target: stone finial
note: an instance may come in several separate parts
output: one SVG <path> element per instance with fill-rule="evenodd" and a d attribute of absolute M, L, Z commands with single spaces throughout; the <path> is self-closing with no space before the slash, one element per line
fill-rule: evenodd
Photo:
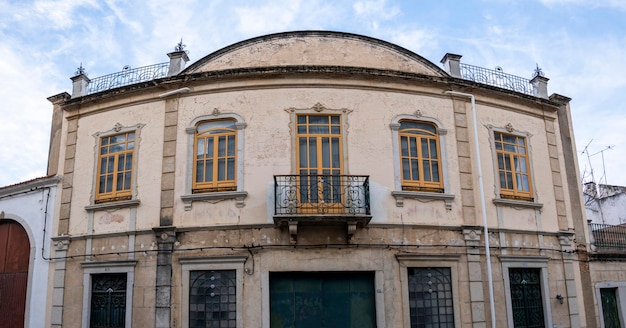
<path fill-rule="evenodd" d="M 187 53 L 188 52 L 183 49 L 187 46 L 183 44 L 182 38 L 181 41 L 175 46 L 175 51 L 167 54 L 170 59 L 168 72 L 167 77 L 171 76 L 176 75 L 184 69 L 186 64 L 189 60 Z"/>
<path fill-rule="evenodd" d="M 85 69 L 81 63 L 76 72 L 75 71 L 75 76 L 71 77 L 72 83 L 72 98 L 79 97 L 83 96 L 87 94 L 87 88 L 90 81 L 88 77 Z"/>
<path fill-rule="evenodd" d="M 462 78 L 461 72 L 460 69 L 460 60 L 462 56 L 460 55 L 450 53 L 446 53 L 440 62 L 444 65 L 444 70 L 448 72 L 451 76 L 458 78 Z"/>

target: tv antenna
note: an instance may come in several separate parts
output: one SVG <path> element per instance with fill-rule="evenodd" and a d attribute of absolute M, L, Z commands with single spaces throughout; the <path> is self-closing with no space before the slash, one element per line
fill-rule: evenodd
<path fill-rule="evenodd" d="M 581 153 L 582 154 L 586 154 L 588 162 L 590 169 L 591 178 L 594 183 L 597 181 L 595 179 L 593 167 L 591 163 L 591 157 L 600 154 L 602 159 L 602 165 L 603 175 L 598 183 L 601 183 L 603 178 L 606 184 L 608 184 L 608 179 L 606 173 L 605 161 L 604 156 L 604 152 L 609 150 L 613 150 L 615 146 L 613 145 L 606 146 L 605 148 L 600 151 L 590 154 L 589 147 L 593 141 L 593 139 L 592 138 Z"/>

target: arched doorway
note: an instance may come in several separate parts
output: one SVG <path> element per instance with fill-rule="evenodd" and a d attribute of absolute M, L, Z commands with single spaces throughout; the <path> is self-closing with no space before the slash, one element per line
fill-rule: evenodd
<path fill-rule="evenodd" d="M 0 328 L 11 327 L 20 327 L 24 325 L 24 320 L 30 251 L 30 245 L 28 235 L 22 226 L 14 220 L 0 220 L 0 306 L 3 310 L 2 318 L 0 321 Z"/>

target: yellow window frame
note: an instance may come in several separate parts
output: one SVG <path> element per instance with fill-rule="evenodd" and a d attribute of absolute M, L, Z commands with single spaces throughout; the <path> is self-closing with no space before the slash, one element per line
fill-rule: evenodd
<path fill-rule="evenodd" d="M 530 171 L 528 146 L 526 137 L 494 131 L 494 140 L 496 152 L 496 163 L 498 170 L 498 177 L 500 184 L 500 198 L 530 201 L 534 200 L 532 196 L 533 189 Z"/>
<path fill-rule="evenodd" d="M 128 200 L 132 198 L 132 182 L 134 171 L 135 162 L 134 158 L 135 142 L 135 131 L 131 131 L 102 137 L 101 136 L 98 149 L 98 164 L 96 182 L 96 192 L 95 203 L 101 203 L 115 201 Z M 124 135 L 123 139 L 119 138 Z"/>
<path fill-rule="evenodd" d="M 237 191 L 237 130 L 234 126 L 236 121 L 232 119 L 223 119 L 221 120 L 205 121 L 199 122 L 196 126 L 196 131 L 194 137 L 194 160 L 192 178 L 192 193 L 216 192 Z M 220 123 L 232 123 L 232 128 L 221 126 Z M 223 163 L 223 176 L 220 172 L 220 163 Z M 200 130 L 204 124 L 208 124 L 208 128 Z M 223 152 L 220 151 L 220 145 L 223 145 Z M 203 147 L 203 151 L 201 154 L 199 147 Z M 202 166 L 202 172 L 198 171 Z M 210 125 L 215 122 L 215 126 Z M 210 169 L 206 168 L 210 165 Z"/>
<path fill-rule="evenodd" d="M 407 120 L 403 120 L 398 123 L 411 123 L 428 126 L 432 129 L 427 129 L 415 127 L 400 128 L 398 132 L 399 139 L 400 171 L 402 189 L 406 191 L 433 192 L 444 193 L 441 151 L 440 149 L 438 129 L 436 125 L 429 122 Z M 406 141 L 406 152 L 403 145 Z M 424 157 L 425 153 L 429 157 Z M 431 179 L 426 179 L 427 175 Z"/>
<path fill-rule="evenodd" d="M 342 119 L 341 115 L 325 114 L 303 114 L 296 116 L 296 166 L 297 174 L 302 175 L 300 179 L 300 188 L 307 188 L 307 190 L 301 190 L 298 195 L 300 201 L 303 205 L 300 211 L 309 213 L 317 211 L 320 203 L 327 203 L 327 207 L 337 207 L 341 206 L 343 195 L 334 193 L 335 188 L 326 188 L 341 183 L 340 177 L 343 173 L 343 142 Z M 317 117 L 328 117 L 328 123 L 314 123 Z M 303 177 L 307 175 L 318 175 L 317 179 Z M 311 144 L 313 140 L 315 144 L 315 151 L 311 152 Z M 325 130 L 328 132 L 311 132 L 316 130 Z M 301 140 L 305 143 L 307 147 L 301 147 Z M 311 163 L 313 156 L 316 166 Z M 325 157 L 329 163 L 324 164 Z M 303 199 L 304 195 L 308 195 L 307 199 Z M 309 194 L 316 191 L 317 195 Z M 306 162 L 301 161 L 305 158 Z M 327 145 L 325 149 L 323 144 Z"/>

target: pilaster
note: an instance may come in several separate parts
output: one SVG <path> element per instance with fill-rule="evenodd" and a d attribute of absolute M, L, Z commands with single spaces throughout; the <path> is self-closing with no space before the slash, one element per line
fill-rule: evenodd
<path fill-rule="evenodd" d="M 176 227 L 163 227 L 153 228 L 156 238 L 158 249 L 156 273 L 155 328 L 169 328 L 171 324 L 171 304 L 172 282 L 172 253 L 176 237 Z"/>
<path fill-rule="evenodd" d="M 474 195 L 474 184 L 472 163 L 471 156 L 471 147 L 469 138 L 468 119 L 466 106 L 466 102 L 457 100 L 453 98 L 453 105 L 455 124 L 455 132 L 457 149 L 466 151 L 458 151 L 457 155 L 458 157 L 461 193 L 463 223 L 469 225 L 476 224 L 476 217 Z"/>
<path fill-rule="evenodd" d="M 468 272 L 471 315 L 472 327 L 486 327 L 487 309 L 485 305 L 484 288 L 486 284 L 483 278 L 482 269 L 482 264 L 480 252 L 482 229 L 478 226 L 463 226 L 463 234 L 466 245 L 467 264 Z"/>
<path fill-rule="evenodd" d="M 52 307 L 50 321 L 51 328 L 63 328 L 63 309 L 65 289 L 65 284 L 66 262 L 64 258 L 67 254 L 69 246 L 69 237 L 54 237 L 55 253 L 54 268 L 53 274 L 52 297 Z"/>

